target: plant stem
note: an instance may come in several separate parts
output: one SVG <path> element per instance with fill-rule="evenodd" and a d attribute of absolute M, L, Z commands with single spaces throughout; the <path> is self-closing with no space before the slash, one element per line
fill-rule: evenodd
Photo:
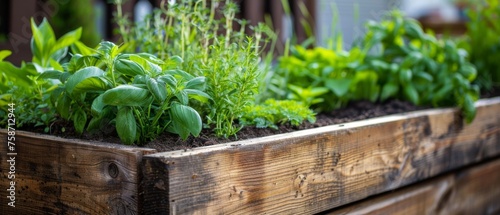
<path fill-rule="evenodd" d="M 185 56 L 184 54 L 185 50 L 185 42 L 184 38 L 185 30 L 185 24 L 186 20 L 185 18 L 185 14 L 182 14 L 181 19 L 181 56 L 183 60 Z"/>
<path fill-rule="evenodd" d="M 158 112 L 157 112 L 151 125 L 154 126 L 156 126 L 158 123 L 158 121 L 165 111 L 167 111 L 170 107 L 170 102 L 171 96 L 169 96 L 163 103 L 160 108 Z"/>

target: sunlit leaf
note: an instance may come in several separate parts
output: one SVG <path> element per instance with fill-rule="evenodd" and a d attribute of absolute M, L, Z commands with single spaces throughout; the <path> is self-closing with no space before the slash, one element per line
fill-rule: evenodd
<path fill-rule="evenodd" d="M 11 55 L 13 53 L 9 50 L 1 50 L 0 53 L 0 61 L 2 61 L 7 57 Z"/>
<path fill-rule="evenodd" d="M 474 105 L 474 101 L 472 97 L 468 94 L 466 94 L 464 98 L 463 110 L 465 115 L 466 122 L 469 123 L 475 118 L 476 113 L 476 109 Z"/>
<path fill-rule="evenodd" d="M 204 77 L 197 77 L 190 80 L 186 83 L 186 88 L 191 89 L 204 90 L 206 85 L 206 78 Z"/>
<path fill-rule="evenodd" d="M 63 72 L 55 70 L 48 70 L 40 74 L 37 78 L 38 80 L 45 79 L 59 79 L 60 77 L 63 73 Z"/>
<path fill-rule="evenodd" d="M 176 69 L 174 70 L 169 70 L 165 71 L 166 74 L 174 76 L 177 79 L 181 79 L 181 78 L 185 80 L 186 81 L 188 81 L 194 78 L 192 75 L 182 70 Z"/>
<path fill-rule="evenodd" d="M 180 135 L 182 139 L 186 140 L 190 133 L 194 136 L 198 136 L 201 131 L 202 127 L 202 121 L 200 115 L 192 108 L 188 106 L 180 104 L 181 103 L 173 102 L 170 110 L 172 118 L 171 130 Z"/>
<path fill-rule="evenodd" d="M 65 119 L 69 119 L 70 115 L 70 111 L 71 101 L 72 101 L 70 97 L 65 93 L 67 92 L 61 92 L 61 93 L 56 100 L 56 102 L 55 106 L 57 111 L 61 117 Z"/>
<path fill-rule="evenodd" d="M 108 105 L 121 106 L 142 106 L 150 104 L 152 101 L 152 97 L 149 91 L 145 89 L 133 86 L 126 85 L 122 85 L 106 91 L 103 95 L 103 102 Z"/>
<path fill-rule="evenodd" d="M 164 76 L 160 76 L 158 79 L 164 82 L 169 86 L 170 86 L 171 89 L 176 89 L 177 87 L 177 81 L 174 76 L 170 75 L 162 75 Z"/>
<path fill-rule="evenodd" d="M 80 39 L 82 33 L 82 29 L 81 27 L 77 29 L 69 32 L 64 35 L 57 40 L 55 44 L 52 48 L 51 53 L 52 53 L 60 49 L 67 47 L 71 45 Z"/>
<path fill-rule="evenodd" d="M 95 116 L 100 116 L 103 110 L 106 105 L 103 101 L 103 94 L 101 94 L 93 100 L 91 107 L 92 114 Z"/>
<path fill-rule="evenodd" d="M 193 89 L 185 89 L 182 91 L 186 92 L 189 98 L 192 98 L 201 102 L 206 102 L 210 99 L 211 99 L 210 95 L 202 91 Z"/>
<path fill-rule="evenodd" d="M 82 134 L 85 128 L 85 126 L 87 122 L 87 116 L 85 112 L 81 109 L 78 109 L 74 112 L 73 117 L 73 122 L 75 129 L 75 130 L 78 134 Z"/>
<path fill-rule="evenodd" d="M 66 88 L 69 93 L 73 93 L 73 90 L 77 89 L 87 89 L 85 88 L 94 89 L 105 89 L 106 87 L 106 83 L 99 79 L 94 78 L 97 77 L 102 77 L 104 73 L 100 68 L 94 67 L 86 67 L 76 72 L 68 78 L 68 79 L 65 84 Z"/>
<path fill-rule="evenodd" d="M 409 84 L 409 85 L 404 86 L 404 93 L 409 101 L 411 101 L 413 104 L 418 105 L 419 103 L 419 96 L 417 91 L 413 85 Z"/>
<path fill-rule="evenodd" d="M 94 50 L 87 46 L 83 43 L 79 41 L 75 41 L 71 46 L 71 51 L 72 49 L 73 53 L 78 53 L 85 56 L 88 55 L 90 55 L 94 53 Z"/>
<path fill-rule="evenodd" d="M 136 140 L 137 132 L 137 126 L 134 115 L 133 114 L 133 109 L 130 107 L 119 107 L 116 117 L 116 130 L 121 141 L 126 144 L 130 145 L 131 144 Z"/>
<path fill-rule="evenodd" d="M 189 98 L 187 92 L 183 91 L 181 91 L 176 93 L 175 94 L 176 98 L 178 99 L 181 104 L 186 105 L 188 104 L 189 100 Z"/>
<path fill-rule="evenodd" d="M 33 75 L 27 70 L 18 68 L 9 62 L 0 62 L 0 70 L 5 76 L 9 78 L 9 80 L 15 81 L 15 84 L 20 86 L 24 86 L 29 87 L 27 86 L 32 86 L 33 82 L 29 77 L 29 75 Z"/>
<path fill-rule="evenodd" d="M 147 87 L 154 97 L 158 102 L 163 102 L 165 101 L 167 96 L 167 92 L 165 84 L 162 82 L 158 82 L 154 79 L 153 78 L 149 78 L 146 82 Z"/>
<path fill-rule="evenodd" d="M 335 95 L 339 96 L 340 97 L 344 96 L 349 90 L 349 88 L 352 82 L 352 79 L 345 78 L 343 79 L 330 79 L 325 81 L 325 83 L 326 87 L 333 91 Z"/>
<path fill-rule="evenodd" d="M 133 61 L 125 59 L 119 59 L 114 61 L 114 69 L 118 72 L 123 74 L 132 76 L 139 75 L 144 75 L 145 73 L 145 71 L 143 67 L 137 63 Z"/>
<path fill-rule="evenodd" d="M 399 90 L 399 86 L 396 84 L 392 82 L 388 82 L 383 86 L 382 91 L 380 96 L 380 100 L 383 101 L 384 101 L 387 99 L 395 96 Z"/>

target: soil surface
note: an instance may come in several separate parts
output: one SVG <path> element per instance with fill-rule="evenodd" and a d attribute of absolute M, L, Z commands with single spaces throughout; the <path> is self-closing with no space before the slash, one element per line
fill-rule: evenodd
<path fill-rule="evenodd" d="M 190 137 L 184 141 L 176 135 L 165 133 L 153 141 L 144 145 L 144 147 L 157 149 L 159 151 L 168 151 L 186 149 L 195 147 L 206 146 L 215 144 L 260 137 L 306 129 L 361 120 L 375 117 L 423 109 L 427 107 L 418 107 L 408 102 L 394 100 L 388 102 L 375 104 L 367 101 L 352 102 L 351 104 L 344 108 L 333 111 L 329 113 L 317 114 L 315 123 L 304 122 L 301 126 L 281 125 L 276 129 L 266 128 L 244 127 L 237 135 L 237 137 L 231 137 L 228 139 L 216 137 L 209 129 L 203 129 L 199 137 Z M 82 135 L 77 135 L 74 130 L 71 122 L 59 120 L 52 124 L 50 134 L 66 138 L 73 138 L 114 143 L 121 143 L 113 126 L 108 127 L 104 130 L 92 134 L 86 133 Z M 35 129 L 23 129 L 41 133 L 44 131 Z"/>
<path fill-rule="evenodd" d="M 384 103 L 373 103 L 366 101 L 351 102 L 347 107 L 333 111 L 329 113 L 323 113 L 316 116 L 317 119 L 315 123 L 306 122 L 299 126 L 282 125 L 277 128 L 279 129 L 247 127 L 238 132 L 237 137 L 231 137 L 228 139 L 216 137 L 209 129 L 203 129 L 199 137 L 190 137 L 184 141 L 177 136 L 167 133 L 160 136 L 155 140 L 144 145 L 143 147 L 152 148 L 162 151 L 182 150 L 196 147 L 205 146 L 228 142 L 272 135 L 312 128 L 361 120 L 382 116 L 406 112 L 432 108 L 430 107 L 419 107 L 405 101 L 392 100 Z M 57 120 L 51 127 L 51 134 L 66 138 L 74 138 L 115 143 L 120 143 L 115 130 L 111 126 L 97 133 L 91 134 L 76 135 L 73 129 L 72 123 L 61 120 Z M 500 89 L 494 89 L 490 91 L 482 93 L 482 98 L 500 96 Z M 26 130 L 42 133 L 44 132 L 37 129 L 23 129 Z"/>

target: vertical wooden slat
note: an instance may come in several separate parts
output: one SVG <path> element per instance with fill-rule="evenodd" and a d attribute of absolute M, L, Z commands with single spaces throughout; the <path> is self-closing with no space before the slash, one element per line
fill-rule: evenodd
<path fill-rule="evenodd" d="M 280 1 L 276 0 L 277 1 L 271 1 L 270 4 L 270 10 L 272 15 L 271 16 L 274 28 L 278 34 L 278 40 L 276 44 L 276 50 L 278 54 L 283 53 L 285 40 L 283 38 L 284 33 L 282 28 L 283 26 L 283 21 L 284 11 L 283 6 Z"/>
<path fill-rule="evenodd" d="M 314 20 L 315 12 L 315 0 L 293 0 L 292 5 L 294 13 L 294 23 L 295 33 L 297 37 L 299 43 L 303 42 L 304 41 L 308 38 L 305 27 L 306 27 L 310 28 L 313 35 L 314 35 L 315 24 Z M 300 7 L 301 7 L 301 5 L 305 6 L 306 11 L 307 10 L 306 14 L 304 14 Z M 308 23 L 304 26 L 303 22 Z"/>
<path fill-rule="evenodd" d="M 243 2 L 245 10 L 246 11 L 243 11 L 245 19 L 249 20 L 249 24 L 252 25 L 256 25 L 260 22 L 264 22 L 264 10 L 265 4 L 264 0 L 247 0 Z"/>

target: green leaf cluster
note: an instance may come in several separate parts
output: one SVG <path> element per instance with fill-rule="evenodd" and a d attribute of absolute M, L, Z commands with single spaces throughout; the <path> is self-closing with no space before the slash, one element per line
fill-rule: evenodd
<path fill-rule="evenodd" d="M 33 54 L 33 58 L 32 60 L 33 64 L 43 68 L 47 68 L 51 67 L 55 69 L 61 69 L 60 61 L 68 54 L 69 46 L 75 43 L 81 43 L 77 41 L 79 41 L 82 32 L 81 27 L 75 30 L 67 33 L 63 35 L 63 36 L 56 40 L 54 32 L 52 28 L 45 18 L 38 27 L 35 22 L 32 17 L 31 22 L 31 27 L 33 34 L 30 45 Z M 44 71 L 36 70 L 40 73 Z"/>
<path fill-rule="evenodd" d="M 425 34 L 422 30 L 417 21 L 403 17 L 401 13 L 394 11 L 381 22 L 377 23 L 371 22 L 367 24 L 367 34 L 362 42 L 364 46 L 374 52 L 366 58 L 366 66 L 377 72 L 381 89 L 379 100 L 383 101 L 389 98 L 405 99 L 417 105 L 431 105 L 436 107 L 449 106 L 457 106 L 461 108 L 466 119 L 469 123 L 475 117 L 475 108 L 473 102 L 479 98 L 479 87 L 472 84 L 477 75 L 476 69 L 467 59 L 467 51 L 458 48 L 451 40 L 438 40 L 431 34 Z"/>
<path fill-rule="evenodd" d="M 121 20 L 119 30 L 128 51 L 133 51 L 137 50 L 154 54 L 163 60 L 168 56 L 179 55 L 182 60 L 179 68 L 195 76 L 206 76 L 206 92 L 212 99 L 204 106 L 195 105 L 202 115 L 206 123 L 206 127 L 211 128 L 217 136 L 228 137 L 236 134 L 241 128 L 237 123 L 238 117 L 242 115 L 244 108 L 253 104 L 259 91 L 261 75 L 265 75 L 260 56 L 263 49 L 275 35 L 266 25 L 248 26 L 247 22 L 236 18 L 238 8 L 236 3 L 232 1 L 181 0 L 162 6 L 143 22 L 135 25 L 125 21 L 125 15 L 120 16 L 120 11 L 117 12 L 117 20 Z M 248 28 L 253 29 L 253 34 L 249 36 L 244 31 Z M 239 29 L 234 25 L 239 23 Z M 118 4 L 118 10 L 122 6 Z"/>
<path fill-rule="evenodd" d="M 95 11 L 94 2 L 90 1 L 53 1 L 54 7 L 58 8 L 56 13 L 49 19 L 49 21 L 54 29 L 55 35 L 61 35 L 73 29 L 77 28 L 81 26 L 82 30 L 82 34 L 80 40 L 83 43 L 93 47 L 97 45 L 100 42 L 101 38 L 97 29 L 96 24 L 97 24 L 96 19 L 100 12 Z"/>
<path fill-rule="evenodd" d="M 306 49 L 300 46 L 297 46 L 291 49 L 291 55 L 280 58 L 276 71 L 276 75 L 271 81 L 270 90 L 276 93 L 279 98 L 286 98 L 296 100 L 319 111 L 325 111 L 339 108 L 346 105 L 350 100 L 357 99 L 367 99 L 373 101 L 377 99 L 379 88 L 377 84 L 377 76 L 376 72 L 360 66 L 366 56 L 366 52 L 356 47 L 349 51 L 328 49 L 321 47 L 317 47 L 313 49 Z"/>
<path fill-rule="evenodd" d="M 405 99 L 417 105 L 432 105 L 437 107 L 448 106 L 457 106 L 461 108 L 467 121 L 471 121 L 475 115 L 475 108 L 473 102 L 479 98 L 479 88 L 472 84 L 477 74 L 475 67 L 467 59 L 467 52 L 459 48 L 450 40 L 439 40 L 431 34 L 425 34 L 416 21 L 405 17 L 398 11 L 392 11 L 380 22 L 367 22 L 367 34 L 357 42 L 350 51 L 343 51 L 339 45 L 336 49 L 327 49 L 319 47 L 312 49 L 308 49 L 298 46 L 291 50 L 291 55 L 280 58 L 275 77 L 272 80 L 269 89 L 281 98 L 288 98 L 300 101 L 321 111 L 326 111 L 338 108 L 345 105 L 350 101 L 357 100 L 384 101 L 388 99 Z"/>
<path fill-rule="evenodd" d="M 477 1 L 469 2 L 470 6 L 467 12 L 468 21 L 466 23 L 467 30 L 464 36 L 458 42 L 458 46 L 467 50 L 470 56 L 470 61 L 476 66 L 478 74 L 475 81 L 483 90 L 489 90 L 493 87 L 499 87 L 500 85 L 500 30 L 500 24 L 498 21 L 500 14 L 500 3 L 496 0 L 481 0 Z"/>
<path fill-rule="evenodd" d="M 246 106 L 243 111 L 243 116 L 239 118 L 240 124 L 247 126 L 251 125 L 260 128 L 272 128 L 277 129 L 279 124 L 286 124 L 288 123 L 294 126 L 298 126 L 303 123 L 304 119 L 312 123 L 316 120 L 314 112 L 305 106 L 301 103 L 293 100 L 283 100 L 267 99 L 264 103 L 250 106 Z"/>
<path fill-rule="evenodd" d="M 51 100 L 58 113 L 65 119 L 73 121 L 77 133 L 89 132 L 102 129 L 112 124 L 116 126 L 116 131 L 122 142 L 127 144 L 142 143 L 153 139 L 166 130 L 179 135 L 184 139 L 191 135 L 197 136 L 201 132 L 202 124 L 201 118 L 197 111 L 189 106 L 192 99 L 204 103 L 211 98 L 204 92 L 206 84 L 205 77 L 196 77 L 179 69 L 177 65 L 178 57 L 174 57 L 170 60 L 163 61 L 153 55 L 144 53 L 132 54 L 122 53 L 123 49 L 110 42 L 100 42 L 99 48 L 88 55 L 74 54 L 70 61 L 63 65 L 64 71 L 53 70 L 43 73 L 39 78 L 56 79 L 61 82 L 51 95 Z"/>
<path fill-rule="evenodd" d="M 0 51 L 0 70 L 2 70 L 2 74 L 0 74 L 0 108 L 4 109 L 0 111 L 0 118 L 6 118 L 4 107 L 5 108 L 7 103 L 16 103 L 17 123 L 17 127 L 28 126 L 45 126 L 45 132 L 49 132 L 49 127 L 56 117 L 55 110 L 49 106 L 49 93 L 55 88 L 52 81 L 41 80 L 36 78 L 41 74 L 56 69 L 62 69 L 61 63 L 64 62 L 69 52 L 73 45 L 80 43 L 81 29 L 77 29 L 68 33 L 57 39 L 52 28 L 45 18 L 38 26 L 31 18 L 31 28 L 33 35 L 31 42 L 31 48 L 33 55 L 32 62 L 23 62 L 21 66 L 17 67 L 8 62 L 3 61 L 6 57 L 10 55 L 11 51 Z M 6 123 L 6 120 L 1 121 Z"/>

